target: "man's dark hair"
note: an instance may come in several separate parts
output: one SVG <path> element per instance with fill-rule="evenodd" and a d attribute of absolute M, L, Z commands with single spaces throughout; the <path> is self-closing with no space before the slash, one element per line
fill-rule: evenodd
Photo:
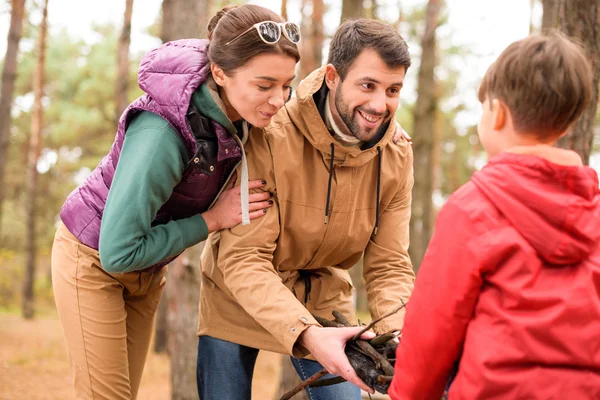
<path fill-rule="evenodd" d="M 411 62 L 407 44 L 395 28 L 388 24 L 380 21 L 368 19 L 346 20 L 340 27 L 339 27 L 331 40 L 328 59 L 328 63 L 335 67 L 343 81 L 353 63 L 363 50 L 372 49 L 376 51 L 389 68 L 404 66 L 406 70 L 410 67 Z"/>

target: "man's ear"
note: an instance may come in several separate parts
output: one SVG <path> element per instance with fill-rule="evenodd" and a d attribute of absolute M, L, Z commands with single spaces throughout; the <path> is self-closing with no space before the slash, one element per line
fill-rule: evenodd
<path fill-rule="evenodd" d="M 330 90 L 335 90 L 340 80 L 340 77 L 336 69 L 332 64 L 328 64 L 326 67 L 325 80 L 327 85 Z"/>
<path fill-rule="evenodd" d="M 220 86 L 224 86 L 225 84 L 225 74 L 223 70 L 220 67 L 213 63 L 211 63 L 211 70 L 213 78 L 218 85 Z"/>
<path fill-rule="evenodd" d="M 505 126 L 507 124 L 507 120 L 509 116 L 509 110 L 507 106 L 501 101 L 497 99 L 493 99 L 491 104 L 494 115 L 494 120 L 493 129 L 497 131 L 502 130 Z"/>

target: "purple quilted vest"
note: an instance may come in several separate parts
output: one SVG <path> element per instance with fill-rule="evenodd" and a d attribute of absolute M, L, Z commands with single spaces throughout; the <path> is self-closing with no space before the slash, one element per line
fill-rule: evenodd
<path fill-rule="evenodd" d="M 98 250 L 101 221 L 105 205 L 122 148 L 128 124 L 134 114 L 143 111 L 150 111 L 161 116 L 175 128 L 183 140 L 190 156 L 195 154 L 197 146 L 186 117 L 192 94 L 206 79 L 210 71 L 207 55 L 208 40 L 186 39 L 166 43 L 160 47 L 149 52 L 142 58 L 138 74 L 138 84 L 146 94 L 135 100 L 124 112 L 120 119 L 116 136 L 109 152 L 81 186 L 75 189 L 66 200 L 60 214 L 62 220 L 70 232 L 84 244 Z M 217 164 L 213 173 L 209 176 L 201 173 L 190 165 L 186 170 L 179 184 L 174 188 L 171 196 L 157 213 L 153 225 L 166 223 L 171 220 L 181 219 L 206 211 L 218 193 L 230 173 L 241 158 L 241 150 L 237 143 L 220 124 L 211 121 L 218 140 Z M 172 261 L 173 257 L 156 265 L 151 269 L 156 269 Z"/>

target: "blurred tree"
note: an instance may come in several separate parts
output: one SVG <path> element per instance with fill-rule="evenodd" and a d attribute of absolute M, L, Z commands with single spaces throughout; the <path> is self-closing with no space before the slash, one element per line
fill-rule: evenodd
<path fill-rule="evenodd" d="M 434 72 L 438 62 L 437 57 L 436 32 L 439 22 L 442 0 L 429 0 L 426 8 L 425 19 L 425 29 L 421 39 L 421 61 L 418 76 L 418 96 L 413 112 L 413 126 L 412 130 L 414 158 L 414 185 L 412 193 L 412 214 L 410 224 L 410 244 L 409 251 L 414 268 L 418 269 L 432 234 L 434 219 L 435 219 L 432 198 L 434 186 L 434 163 L 436 116 L 438 109 L 439 95 Z"/>
<path fill-rule="evenodd" d="M 530 2 L 530 11 L 529 30 L 529 34 L 532 34 L 535 30 L 534 17 L 533 19 L 535 7 L 538 0 L 529 0 Z"/>
<path fill-rule="evenodd" d="M 210 3 L 206 0 L 163 0 L 162 5 L 162 21 L 160 39 L 164 42 L 188 38 L 205 38 L 207 34 L 206 29 L 209 20 L 210 12 Z"/>
<path fill-rule="evenodd" d="M 368 0 L 364 2 L 365 8 L 365 14 L 367 18 L 376 19 L 378 19 L 377 12 L 378 14 L 378 5 L 377 0 Z"/>
<path fill-rule="evenodd" d="M 198 395 L 196 379 L 197 347 L 198 340 L 197 335 L 200 287 L 200 257 L 204 246 L 203 242 L 188 249 L 173 262 L 169 266 L 169 276 L 167 280 L 167 296 L 162 296 L 167 299 L 168 309 L 169 351 L 171 362 L 171 384 L 173 400 L 188 400 L 197 399 Z"/>
<path fill-rule="evenodd" d="M 299 80 L 303 79 L 314 70 L 320 67 L 322 63 L 322 56 L 324 40 L 324 34 L 323 19 L 325 12 L 325 6 L 323 0 L 303 0 L 302 7 L 302 29 L 303 35 L 301 43 L 301 60 L 300 65 Z M 311 16 L 306 15 L 306 10 L 310 3 Z"/>
<path fill-rule="evenodd" d="M 37 167 L 41 151 L 43 120 L 43 107 L 42 102 L 44 95 L 46 47 L 47 38 L 48 0 L 44 0 L 42 17 L 37 44 L 37 59 L 33 85 L 34 89 L 34 101 L 31 122 L 31 129 L 27 168 L 27 175 L 26 186 L 27 190 L 26 199 L 27 233 L 27 251 L 26 272 L 24 276 L 22 300 L 22 314 L 25 319 L 32 319 L 34 315 L 34 283 L 37 248 L 36 218 L 37 213 L 38 177 Z"/>
<path fill-rule="evenodd" d="M 115 59 L 118 33 L 114 26 L 94 26 L 94 36 L 102 39 L 88 44 L 67 34 L 65 29 L 48 36 L 43 104 L 44 110 L 43 143 L 37 165 L 37 194 L 35 214 L 37 260 L 35 281 L 36 310 L 48 304 L 43 301 L 51 300 L 51 293 L 48 289 L 49 255 L 60 208 L 70 191 L 97 165 L 100 158 L 105 155 L 115 135 L 114 114 L 114 86 L 116 66 Z M 22 41 L 22 51 L 19 62 L 19 74 L 15 83 L 15 96 L 10 143 L 6 157 L 5 192 L 5 217 L 2 222 L 5 234 L 0 241 L 2 248 L 19 255 L 0 265 L 4 272 L 18 271 L 18 283 L 23 281 L 28 247 L 30 243 L 27 239 L 27 169 L 29 145 L 33 115 L 35 70 L 38 53 L 33 43 L 40 31 L 39 23 L 26 25 Z M 135 87 L 136 74 L 132 72 L 130 76 L 131 99 L 142 91 Z M 12 301 L 21 301 L 22 286 L 18 284 L 17 294 Z M 26 14 L 42 15 L 37 6 Z M 139 55 L 133 54 L 132 59 L 139 60 Z"/>
<path fill-rule="evenodd" d="M 542 20 L 542 29 L 545 30 L 559 27 L 558 26 L 558 8 L 559 0 L 542 0 L 543 11 Z"/>
<path fill-rule="evenodd" d="M 434 214 L 448 196 L 469 180 L 472 174 L 486 160 L 479 142 L 475 126 L 466 126 L 458 121 L 463 116 L 471 113 L 467 106 L 469 97 L 476 99 L 476 88 L 479 80 L 472 80 L 466 89 L 464 84 L 472 79 L 465 79 L 465 67 L 481 57 L 468 47 L 453 44 L 454 31 L 447 23 L 447 14 L 443 13 L 439 20 L 439 26 L 436 32 L 436 42 L 439 61 L 435 69 L 438 98 L 434 141 L 433 184 Z M 415 74 L 414 70 L 420 63 L 421 50 L 419 44 L 425 22 L 425 7 L 416 6 L 407 9 L 403 14 L 401 26 L 405 38 L 409 44 L 413 65 L 408 74 Z M 403 127 L 413 127 L 414 110 L 415 104 L 407 103 L 404 90 L 401 96 L 401 104 L 396 117 Z M 418 133 L 407 130 L 414 136 Z"/>
<path fill-rule="evenodd" d="M 131 25 L 133 6 L 134 0 L 126 0 L 126 4 L 124 16 L 124 20 L 119 39 L 117 58 L 117 71 L 115 91 L 116 95 L 115 120 L 115 127 L 121 115 L 129 103 L 128 93 L 129 73 L 130 67 L 129 50 L 131 39 Z"/>
<path fill-rule="evenodd" d="M 23 31 L 23 23 L 25 11 L 25 0 L 11 0 L 11 16 L 10 25 L 7 37 L 7 45 L 3 69 L 0 96 L 0 223 L 2 220 L 2 215 L 3 203 L 5 196 L 4 173 L 6 164 L 11 122 L 11 111 L 14 93 L 15 82 L 17 74 L 17 61 L 19 45 Z"/>
<path fill-rule="evenodd" d="M 288 19 L 287 10 L 287 0 L 281 0 L 281 15 L 284 20 L 286 20 Z"/>
<path fill-rule="evenodd" d="M 365 11 L 363 5 L 363 0 L 343 0 L 342 5 L 342 11 L 340 20 L 340 24 L 344 22 L 347 19 L 353 19 L 360 18 L 364 17 L 364 13 Z"/>
<path fill-rule="evenodd" d="M 587 55 L 591 61 L 594 75 L 593 93 L 592 100 L 579 120 L 573 125 L 568 134 L 557 143 L 558 147 L 574 150 L 581 156 L 584 163 L 589 165 L 589 159 L 593 148 L 595 116 L 597 112 L 600 80 L 600 0 L 542 0 L 543 10 L 542 27 L 543 31 L 554 28 L 559 30 L 583 45 Z"/>
<path fill-rule="evenodd" d="M 169 275 L 162 301 L 167 301 L 167 315 L 169 338 L 168 342 L 171 359 L 171 377 L 172 399 L 180 400 L 191 399 L 197 399 L 196 374 L 197 323 L 200 286 L 200 255 L 205 243 L 201 243 L 187 250 L 174 262 L 169 267 Z M 210 14 L 210 3 L 205 0 L 163 0 L 162 7 L 162 21 L 161 38 L 163 42 L 186 38 L 207 37 L 206 28 Z M 157 322 L 165 321 L 164 316 L 158 315 Z M 158 331 L 165 328 L 157 326 Z"/>

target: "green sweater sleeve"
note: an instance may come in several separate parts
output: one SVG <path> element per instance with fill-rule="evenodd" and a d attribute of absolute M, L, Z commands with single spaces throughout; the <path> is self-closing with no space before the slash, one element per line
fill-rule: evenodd
<path fill-rule="evenodd" d="M 188 247 L 206 239 L 208 235 L 206 223 L 200 214 L 184 219 L 174 220 L 162 225 L 150 226 L 161 206 L 170 198 L 173 188 L 179 183 L 184 172 L 188 156 L 182 140 L 170 124 L 159 116 L 150 112 L 142 112 L 129 125 L 106 204 L 101 224 L 99 250 L 102 267 L 108 272 L 113 273 L 129 272 L 146 268 L 167 258 L 178 254 Z"/>

